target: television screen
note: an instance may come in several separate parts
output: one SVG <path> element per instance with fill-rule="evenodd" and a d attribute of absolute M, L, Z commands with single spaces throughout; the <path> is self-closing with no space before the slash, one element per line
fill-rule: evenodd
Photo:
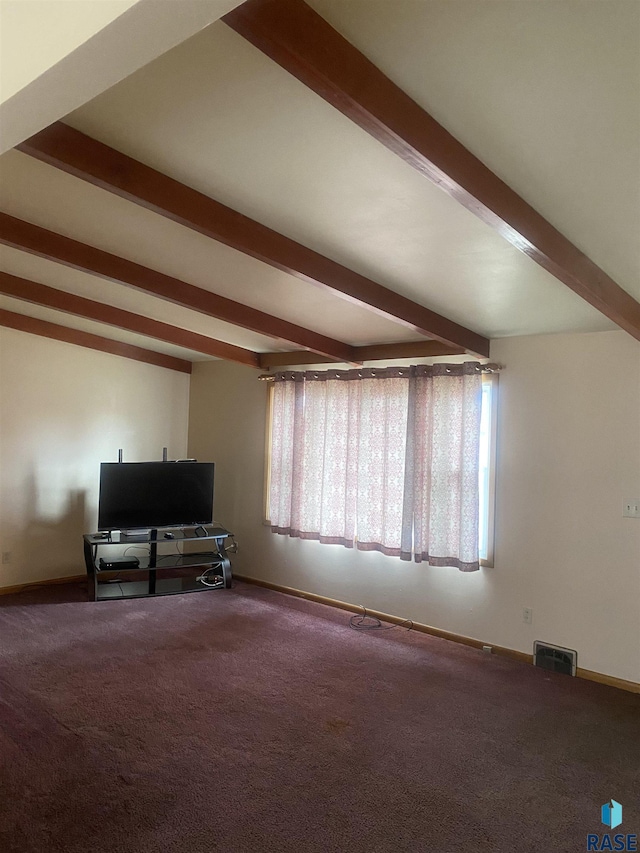
<path fill-rule="evenodd" d="M 118 530 L 204 524 L 211 523 L 213 518 L 214 463 L 180 462 L 144 462 L 140 463 L 102 463 L 100 473 L 99 511 L 98 530 Z"/>

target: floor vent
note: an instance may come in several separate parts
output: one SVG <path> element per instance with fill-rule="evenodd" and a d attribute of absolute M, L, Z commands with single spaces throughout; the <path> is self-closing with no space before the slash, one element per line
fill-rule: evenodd
<path fill-rule="evenodd" d="M 545 669 L 564 674 L 575 676 L 577 664 L 577 652 L 572 650 L 555 646 L 539 641 L 534 641 L 534 648 L 533 661 L 534 665 Z"/>

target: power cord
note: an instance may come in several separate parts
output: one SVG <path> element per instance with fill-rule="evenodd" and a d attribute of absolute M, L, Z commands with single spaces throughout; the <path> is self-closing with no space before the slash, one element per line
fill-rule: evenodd
<path fill-rule="evenodd" d="M 129 551 L 134 550 L 143 550 L 148 557 L 150 554 L 150 549 L 144 546 L 138 545 L 131 545 L 126 548 L 123 553 L 123 557 L 127 555 Z"/>
<path fill-rule="evenodd" d="M 396 628 L 401 628 L 408 625 L 405 630 L 410 631 L 413 627 L 413 622 L 409 618 L 397 624 L 389 625 L 382 625 L 381 621 L 376 617 L 369 616 L 364 605 L 359 605 L 362 609 L 362 614 L 356 614 L 351 617 L 349 621 L 349 627 L 355 630 L 361 631 L 376 630 L 390 630 Z"/>
<path fill-rule="evenodd" d="M 214 575 L 213 583 L 208 582 L 209 573 L 220 569 L 219 564 L 208 568 L 199 576 L 195 579 L 199 582 L 208 587 L 213 587 L 222 586 L 224 583 L 224 578 L 221 574 Z"/>
<path fill-rule="evenodd" d="M 110 578 L 104 583 L 109 584 L 117 584 L 120 592 L 120 593 L 123 598 L 125 594 L 121 584 L 122 579 L 119 574 L 116 578 Z"/>
<path fill-rule="evenodd" d="M 239 546 L 233 534 L 228 534 L 225 541 L 225 550 L 227 553 L 231 553 L 235 554 L 238 553 Z M 224 529 L 224 527 L 219 521 L 213 520 L 212 523 L 212 527 L 217 528 L 215 527 Z M 231 540 L 232 544 L 227 546 L 226 541 Z"/>
<path fill-rule="evenodd" d="M 239 547 L 234 535 L 230 534 L 227 538 L 227 540 L 230 539 L 232 543 L 231 545 L 227 545 L 225 541 L 225 551 L 228 553 L 238 554 Z"/>

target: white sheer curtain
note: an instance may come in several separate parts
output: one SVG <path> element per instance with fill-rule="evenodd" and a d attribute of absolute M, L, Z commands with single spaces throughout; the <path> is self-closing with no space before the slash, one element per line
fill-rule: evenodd
<path fill-rule="evenodd" d="M 394 555 L 469 570 L 478 569 L 478 450 L 482 379 L 476 363 L 468 364 L 276 374 L 273 403 L 270 493 L 270 519 L 273 532 Z"/>
<path fill-rule="evenodd" d="M 473 363 L 466 365 L 437 365 L 427 369 L 417 367 L 409 380 L 410 428 L 407 435 L 407 467 L 402 556 L 408 560 L 413 552 L 416 562 L 426 560 L 432 565 L 455 566 L 465 571 L 478 570 L 479 467 L 480 418 L 482 397 L 481 374 Z"/>

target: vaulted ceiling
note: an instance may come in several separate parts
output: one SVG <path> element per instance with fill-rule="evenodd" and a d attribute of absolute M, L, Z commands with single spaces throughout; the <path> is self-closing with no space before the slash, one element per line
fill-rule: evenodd
<path fill-rule="evenodd" d="M 0 157 L 0 323 L 73 340 L 73 330 L 133 347 L 127 354 L 158 353 L 168 367 L 218 357 L 259 365 L 324 360 L 359 362 L 377 357 L 466 352 L 487 357 L 490 338 L 539 333 L 595 331 L 621 327 L 640 338 L 640 5 L 633 1 L 449 0 L 250 0 Z M 280 357 L 263 355 L 287 351 L 316 353 Z"/>

